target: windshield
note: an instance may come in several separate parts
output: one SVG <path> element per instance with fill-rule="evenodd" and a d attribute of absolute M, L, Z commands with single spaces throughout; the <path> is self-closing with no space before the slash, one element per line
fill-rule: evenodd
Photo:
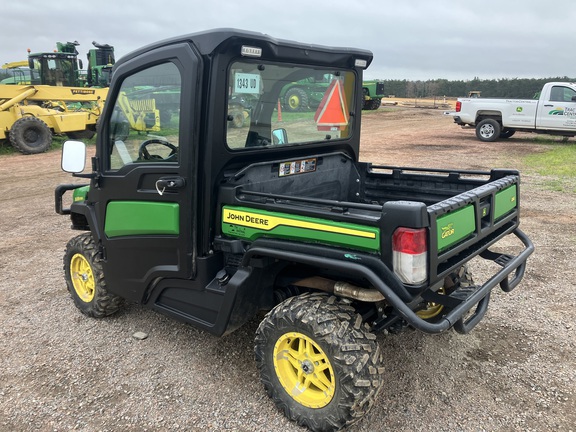
<path fill-rule="evenodd" d="M 231 65 L 229 74 L 227 124 L 227 146 L 232 149 L 255 147 L 302 144 L 326 140 L 346 138 L 352 133 L 350 125 L 350 110 L 353 105 L 353 97 L 355 85 L 355 74 L 351 71 L 347 71 L 299 66 L 244 62 L 236 62 Z"/>

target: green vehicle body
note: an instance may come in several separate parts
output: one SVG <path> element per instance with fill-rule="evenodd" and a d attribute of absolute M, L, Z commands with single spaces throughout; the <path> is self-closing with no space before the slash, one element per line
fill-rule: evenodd
<path fill-rule="evenodd" d="M 375 110 L 379 108 L 381 104 L 381 100 L 384 96 L 384 82 L 380 80 L 365 80 L 363 83 L 363 92 L 364 102 L 363 109 L 368 110 Z"/>
<path fill-rule="evenodd" d="M 289 112 L 294 112 L 310 110 L 316 110 L 320 104 L 326 90 L 333 78 L 329 75 L 321 75 L 298 81 L 286 86 L 280 94 L 280 99 L 283 108 Z M 362 88 L 362 97 L 364 101 L 362 107 L 363 110 L 375 110 L 379 108 L 381 104 L 381 98 L 384 97 L 384 81 L 376 80 L 363 81 Z"/>
<path fill-rule="evenodd" d="M 63 149 L 63 168 L 90 184 L 59 185 L 55 192 L 55 212 L 70 216 L 73 230 L 84 231 L 68 243 L 64 259 L 66 283 L 76 306 L 86 315 L 99 318 L 115 313 L 124 301 L 134 302 L 218 336 L 230 334 L 263 311 L 268 311 L 255 336 L 255 357 L 264 388 L 289 418 L 313 430 L 337 430 L 358 420 L 372 405 L 383 383 L 382 355 L 373 333 L 412 327 L 429 334 L 453 330 L 465 335 L 485 316 L 492 289 L 513 290 L 523 278 L 527 259 L 535 247 L 520 229 L 520 174 L 514 170 L 477 171 L 388 166 L 360 161 L 360 122 L 364 99 L 362 73 L 372 60 L 372 52 L 358 49 L 325 47 L 281 40 L 257 33 L 223 29 L 183 36 L 144 47 L 115 63 L 109 95 L 102 116 L 90 173 L 82 173 L 85 159 L 82 142 L 66 142 Z M 170 87 L 170 102 L 161 108 L 171 111 L 172 121 L 149 133 L 130 129 L 116 112 L 121 104 L 140 105 L 138 89 L 161 93 Z M 306 82 L 319 108 L 279 118 L 278 103 L 298 83 Z M 464 268 L 475 258 L 497 263 L 501 267 L 480 284 L 463 282 Z M 230 113 L 236 97 L 251 101 L 248 124 L 237 128 Z M 493 250 L 504 239 L 516 239 L 524 245 L 517 254 Z M 72 190 L 72 203 L 66 208 L 64 196 Z"/>

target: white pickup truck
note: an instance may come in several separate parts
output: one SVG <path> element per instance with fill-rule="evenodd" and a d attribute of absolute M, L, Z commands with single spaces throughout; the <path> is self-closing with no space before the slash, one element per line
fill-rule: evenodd
<path fill-rule="evenodd" d="M 491 142 L 501 138 L 509 138 L 517 131 L 543 133 L 571 137 L 576 136 L 576 83 L 558 82 L 550 82 L 543 86 L 539 99 L 528 100 L 506 99 L 459 98 L 455 110 L 444 114 L 452 116 L 457 124 L 464 127 L 475 127 L 478 140 Z"/>

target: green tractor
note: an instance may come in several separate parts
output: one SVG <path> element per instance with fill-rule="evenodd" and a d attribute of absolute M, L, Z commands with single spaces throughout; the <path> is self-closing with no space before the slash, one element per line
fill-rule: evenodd
<path fill-rule="evenodd" d="M 375 110 L 379 108 L 381 104 L 381 98 L 384 97 L 384 85 L 383 81 L 377 80 L 370 80 L 368 81 L 363 81 L 363 98 L 364 96 L 363 110 Z"/>
<path fill-rule="evenodd" d="M 280 100 L 283 108 L 288 112 L 309 111 L 315 109 L 319 106 L 324 95 L 333 78 L 333 74 L 323 74 L 311 77 L 300 80 L 284 87 L 280 95 Z"/>
<path fill-rule="evenodd" d="M 114 48 L 113 46 L 106 44 L 99 44 L 94 41 L 92 43 L 95 48 L 90 49 L 87 56 L 88 58 L 87 85 L 91 87 L 108 87 L 111 79 L 111 74 L 112 68 L 115 63 Z"/>
<path fill-rule="evenodd" d="M 300 80 L 284 87 L 280 95 L 280 99 L 283 109 L 289 112 L 308 111 L 317 109 L 321 102 L 326 90 L 334 78 L 333 74 L 325 74 Z M 362 107 L 363 110 L 375 110 L 379 108 L 381 104 L 381 98 L 384 97 L 384 85 L 383 81 L 377 80 L 362 81 L 362 96 L 364 101 Z"/>
<path fill-rule="evenodd" d="M 83 71 L 83 63 L 78 58 L 78 52 L 76 48 L 80 43 L 76 41 L 64 43 L 57 42 L 57 50 L 52 52 L 28 53 L 28 65 L 30 72 L 30 83 L 34 85 L 44 85 L 70 87 L 107 87 L 110 80 L 110 73 L 115 60 L 113 47 L 109 45 L 103 45 L 93 42 L 94 48 L 88 51 L 88 71 Z"/>
<path fill-rule="evenodd" d="M 30 71 L 32 85 L 43 85 L 73 87 L 77 87 L 84 86 L 80 79 L 80 71 L 82 65 L 78 63 L 76 46 L 80 44 L 76 41 L 64 43 L 57 42 L 57 50 L 53 52 L 28 53 L 28 64 Z"/>

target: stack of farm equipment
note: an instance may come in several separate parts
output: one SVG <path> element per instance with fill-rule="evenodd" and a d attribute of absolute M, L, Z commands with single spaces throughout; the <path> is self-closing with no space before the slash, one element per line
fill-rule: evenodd
<path fill-rule="evenodd" d="M 65 134 L 74 139 L 92 137 L 96 130 L 96 124 L 108 92 L 107 87 L 114 62 L 114 50 L 112 46 L 93 43 L 95 47 L 88 52 L 88 72 L 82 71 L 82 61 L 78 59 L 77 42 L 57 43 L 57 50 L 53 52 L 29 53 L 27 62 L 15 62 L 6 66 L 15 70 L 11 79 L 4 80 L 0 88 L 0 140 L 7 139 L 16 149 L 25 154 L 43 153 L 51 146 L 53 134 Z"/>

